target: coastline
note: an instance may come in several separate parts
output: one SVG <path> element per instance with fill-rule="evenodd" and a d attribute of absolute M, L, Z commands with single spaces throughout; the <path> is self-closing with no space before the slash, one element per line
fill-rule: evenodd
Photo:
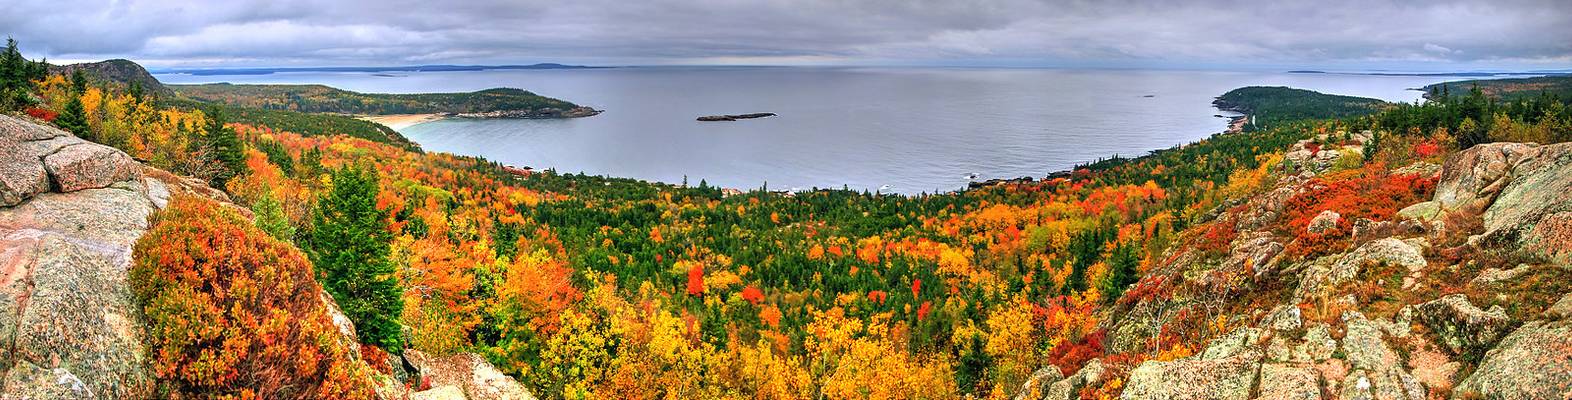
<path fill-rule="evenodd" d="M 384 125 L 395 130 L 400 130 L 408 127 L 439 120 L 447 118 L 444 114 L 406 114 L 384 115 L 374 115 L 358 116 L 355 118 Z"/>

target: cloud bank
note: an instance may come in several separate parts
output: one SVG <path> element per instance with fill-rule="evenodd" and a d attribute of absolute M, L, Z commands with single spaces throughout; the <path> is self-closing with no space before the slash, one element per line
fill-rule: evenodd
<path fill-rule="evenodd" d="M 0 15 L 0 30 L 18 39 L 29 56 L 81 61 L 123 56 L 157 66 L 360 65 L 562 62 L 597 64 L 794 64 L 1207 66 L 1214 65 L 1453 68 L 1569 68 L 1572 57 L 1572 0 L 1432 1 L 1348 0 L 1301 1 L 1041 0 L 689 0 L 464 1 L 352 0 L 341 1 L 243 0 L 220 2 L 141 0 L 66 1 L 10 0 Z"/>

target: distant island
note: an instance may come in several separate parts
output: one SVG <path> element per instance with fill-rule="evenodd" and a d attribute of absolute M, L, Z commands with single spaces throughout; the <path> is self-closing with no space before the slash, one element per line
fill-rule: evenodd
<path fill-rule="evenodd" d="M 716 115 L 698 117 L 696 121 L 704 121 L 708 122 L 719 121 L 734 121 L 744 119 L 752 119 L 777 116 L 775 113 L 750 113 L 746 114 Z"/>
<path fill-rule="evenodd" d="M 443 72 L 497 70 L 531 70 L 554 69 L 581 69 L 614 68 L 609 67 L 569 65 L 554 63 L 538 63 L 526 65 L 430 65 L 408 66 L 354 67 L 281 67 L 271 68 L 267 67 L 253 68 L 191 68 L 157 69 L 150 71 L 155 74 L 186 74 L 198 76 L 253 75 L 265 75 L 284 72 L 368 72 L 372 73 L 395 72 Z"/>
<path fill-rule="evenodd" d="M 534 119 L 586 117 L 598 114 L 599 110 L 513 88 L 497 88 L 465 93 L 385 94 L 353 92 L 322 85 L 244 85 L 219 83 L 194 85 L 165 85 L 178 94 L 197 101 L 270 110 L 286 110 L 310 113 L 327 113 L 361 115 L 437 114 L 448 117 L 473 118 L 523 118 Z"/>

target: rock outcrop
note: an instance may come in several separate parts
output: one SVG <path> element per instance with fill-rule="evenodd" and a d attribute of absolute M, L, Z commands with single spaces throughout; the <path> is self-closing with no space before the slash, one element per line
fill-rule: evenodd
<path fill-rule="evenodd" d="M 1465 295 L 1455 294 L 1415 306 L 1415 310 L 1419 320 L 1436 333 L 1446 347 L 1455 355 L 1459 355 L 1485 351 L 1499 339 L 1509 327 L 1511 320 L 1500 306 L 1496 306 L 1487 311 L 1480 309 L 1469 302 Z"/>
<path fill-rule="evenodd" d="M 1498 399 L 1564 399 L 1572 397 L 1572 324 L 1563 321 L 1550 323 L 1544 322 L 1531 322 L 1510 333 L 1493 349 L 1488 352 L 1473 374 L 1464 379 L 1453 392 L 1453 399 L 1479 398 Z"/>
<path fill-rule="evenodd" d="M 416 350 L 410 349 L 405 351 L 404 358 L 419 372 L 422 382 L 430 385 L 434 388 L 453 387 L 462 389 L 463 399 L 472 400 L 534 400 L 535 398 L 517 381 L 501 372 L 478 355 L 473 353 L 461 353 L 446 357 L 433 357 Z"/>
<path fill-rule="evenodd" d="M 0 206 L 0 369 L 1 395 L 22 398 L 144 398 L 152 387 L 152 372 L 146 369 L 139 314 L 126 283 L 132 245 L 148 228 L 147 218 L 160 207 L 155 198 L 168 192 L 164 182 L 142 178 L 142 167 L 119 150 L 80 140 L 60 130 L 7 116 L 0 116 L 0 170 L 5 171 Z"/>

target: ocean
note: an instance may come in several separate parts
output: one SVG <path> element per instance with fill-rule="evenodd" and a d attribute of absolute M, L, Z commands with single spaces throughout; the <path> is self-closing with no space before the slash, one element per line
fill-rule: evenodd
<path fill-rule="evenodd" d="M 1411 89 L 1438 82 L 1465 78 L 1215 71 L 813 67 L 638 67 L 630 68 L 374 73 L 289 72 L 264 75 L 156 75 L 164 83 L 317 83 L 360 92 L 395 93 L 471 91 L 495 87 L 515 87 L 606 111 L 594 117 L 557 120 L 442 120 L 406 127 L 399 131 L 431 151 L 480 156 L 511 165 L 697 185 L 701 180 L 713 186 L 749 189 L 767 185 L 771 190 L 843 188 L 910 194 L 957 190 L 972 180 L 1040 176 L 1113 155 L 1133 156 L 1202 139 L 1226 129 L 1227 120 L 1210 104 L 1214 97 L 1234 88 L 1252 85 L 1290 86 L 1330 93 L 1412 102 L 1422 94 Z M 776 112 L 776 117 L 728 122 L 699 122 L 700 115 Z"/>

